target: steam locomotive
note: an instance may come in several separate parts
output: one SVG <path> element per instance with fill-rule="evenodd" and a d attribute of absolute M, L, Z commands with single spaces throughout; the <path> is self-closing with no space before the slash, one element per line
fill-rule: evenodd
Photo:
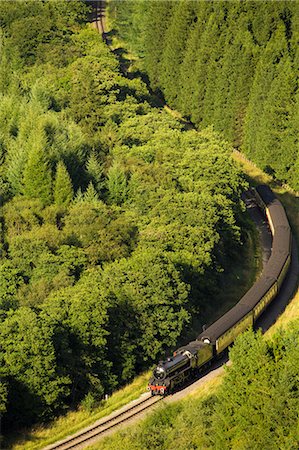
<path fill-rule="evenodd" d="M 291 258 L 291 247 L 292 235 L 285 211 L 281 203 L 275 196 L 269 187 L 265 185 L 260 185 L 254 191 L 257 203 L 266 216 L 273 237 L 271 255 L 261 275 L 257 281 L 235 306 L 200 334 L 197 339 L 178 349 L 174 352 L 173 356 L 162 362 L 154 369 L 152 377 L 149 382 L 148 388 L 152 395 L 165 395 L 172 392 L 176 386 L 208 367 L 215 358 L 219 358 L 233 342 L 239 334 L 252 326 L 278 293 L 289 269 Z"/>

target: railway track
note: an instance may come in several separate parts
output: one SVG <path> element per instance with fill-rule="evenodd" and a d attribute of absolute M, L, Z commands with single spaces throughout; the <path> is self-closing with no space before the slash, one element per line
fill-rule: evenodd
<path fill-rule="evenodd" d="M 94 443 L 97 439 L 111 431 L 111 432 L 120 425 L 128 422 L 135 417 L 140 416 L 147 410 L 154 406 L 157 403 L 163 400 L 163 396 L 151 397 L 150 394 L 143 394 L 139 399 L 125 406 L 107 417 L 103 418 L 92 425 L 82 430 L 75 434 L 44 448 L 43 450 L 55 450 L 82 449 Z M 94 11 L 92 18 L 93 27 L 97 29 L 102 36 L 103 40 L 107 43 L 104 24 L 105 18 L 105 0 L 93 1 Z M 267 235 L 267 230 L 263 230 L 262 237 L 265 242 L 262 246 L 263 252 L 263 266 L 268 261 L 271 251 L 271 244 Z M 289 297 L 290 297 L 296 282 L 298 275 L 298 264 L 297 257 L 294 256 L 292 264 L 297 264 L 295 268 L 290 272 L 295 273 L 295 277 L 292 283 L 291 289 L 283 303 L 285 306 Z M 184 396 L 184 390 L 166 398 L 167 402 L 177 400 L 180 396 Z M 255 203 L 251 204 L 253 198 L 247 197 L 245 200 L 248 209 L 256 207 Z M 195 381 L 194 386 L 205 382 L 206 376 L 202 376 L 197 382 Z M 212 369 L 215 373 L 220 371 L 224 362 L 219 365 L 221 366 Z M 278 296 L 277 300 L 283 295 L 282 291 Z M 185 393 L 189 390 L 187 386 Z"/>
<path fill-rule="evenodd" d="M 155 397 L 151 397 L 150 394 L 145 394 L 137 400 L 106 417 L 98 421 L 91 426 L 86 428 L 71 436 L 44 448 L 43 450 L 58 450 L 77 449 L 81 449 L 93 443 L 98 437 L 122 424 L 139 415 L 140 415 L 155 404 L 164 399 L 159 396 Z"/>

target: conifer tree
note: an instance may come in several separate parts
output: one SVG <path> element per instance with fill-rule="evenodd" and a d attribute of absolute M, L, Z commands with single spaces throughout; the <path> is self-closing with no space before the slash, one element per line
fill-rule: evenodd
<path fill-rule="evenodd" d="M 282 23 L 273 34 L 266 47 L 261 53 L 256 69 L 245 120 L 244 131 L 244 140 L 243 147 L 244 151 L 258 163 L 264 166 L 267 164 L 267 158 L 264 146 L 264 134 L 267 126 L 265 122 L 265 108 L 272 82 L 276 73 L 276 65 L 287 51 L 287 45 L 284 26 Z"/>
<path fill-rule="evenodd" d="M 68 206 L 72 199 L 74 194 L 73 191 L 72 182 L 66 167 L 62 161 L 59 161 L 56 168 L 56 174 L 54 188 L 54 200 L 57 205 L 62 206 Z"/>
<path fill-rule="evenodd" d="M 114 165 L 109 169 L 108 174 L 107 187 L 109 192 L 108 197 L 110 202 L 120 206 L 126 198 L 127 194 L 127 182 L 126 177 L 124 172 L 118 163 L 114 163 Z"/>
<path fill-rule="evenodd" d="M 293 117 L 295 114 L 295 106 L 294 97 L 296 86 L 296 80 L 294 72 L 292 70 L 291 64 L 288 54 L 284 57 L 275 68 L 275 75 L 270 87 L 268 95 L 264 105 L 264 116 L 261 125 L 261 132 L 260 151 L 264 151 L 263 164 L 270 167 L 279 179 L 286 181 L 287 173 L 290 168 L 293 164 L 297 156 L 296 140 L 298 136 L 298 121 L 296 125 Z"/>
<path fill-rule="evenodd" d="M 210 53 L 209 43 L 204 39 L 206 35 L 205 30 L 213 26 L 213 16 L 211 20 L 212 4 L 209 2 L 198 2 L 193 27 L 190 32 L 189 37 L 186 42 L 186 51 L 180 69 L 179 77 L 180 81 L 177 86 L 178 94 L 178 99 L 177 103 L 179 108 L 183 113 L 192 117 L 192 121 L 199 125 L 201 119 L 201 113 L 202 103 L 205 92 L 206 75 L 207 67 L 207 63 Z M 190 70 L 191 67 L 195 69 Z"/>
<path fill-rule="evenodd" d="M 166 99 L 171 105 L 175 105 L 175 100 L 177 96 L 178 83 L 179 79 L 179 67 L 183 59 L 185 51 L 185 43 L 188 37 L 188 32 L 192 23 L 192 19 L 194 14 L 194 1 L 182 0 L 178 2 L 175 2 L 172 11 L 173 13 L 167 31 L 166 31 L 161 62 L 161 73 L 160 77 Z"/>
<path fill-rule="evenodd" d="M 99 199 L 98 193 L 97 192 L 92 182 L 90 182 L 86 191 L 83 196 L 83 198 L 84 202 L 91 203 L 98 203 Z"/>
<path fill-rule="evenodd" d="M 103 166 L 101 162 L 99 160 L 95 152 L 92 152 L 88 160 L 86 165 L 88 173 L 94 186 L 99 193 L 102 191 L 105 185 L 105 177 L 103 171 Z"/>
<path fill-rule="evenodd" d="M 23 191 L 25 196 L 30 199 L 39 198 L 45 206 L 52 202 L 52 181 L 51 172 L 49 166 L 49 162 L 45 151 L 46 145 L 46 140 L 43 132 L 39 131 L 36 136 L 36 140 L 31 149 L 24 171 L 23 182 L 24 186 Z"/>
<path fill-rule="evenodd" d="M 170 0 L 166 0 L 161 2 L 149 2 L 147 13 L 147 22 L 145 36 L 145 67 L 150 79 L 151 84 L 154 89 L 159 87 L 160 79 L 160 65 L 164 44 L 165 32 L 166 34 L 168 19 L 171 17 L 173 5 L 176 3 Z"/>

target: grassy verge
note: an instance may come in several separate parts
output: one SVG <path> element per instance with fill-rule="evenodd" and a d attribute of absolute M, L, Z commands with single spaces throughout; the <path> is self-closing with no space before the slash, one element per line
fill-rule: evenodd
<path fill-rule="evenodd" d="M 101 418 L 108 415 L 133 400 L 139 397 L 146 390 L 146 386 L 149 378 L 149 373 L 144 373 L 138 377 L 129 385 L 115 392 L 107 401 L 103 401 L 97 408 L 90 412 L 83 409 L 71 412 L 66 415 L 59 418 L 47 427 L 40 427 L 30 431 L 26 430 L 23 434 L 12 436 L 9 442 L 4 443 L 5 448 L 11 448 L 15 450 L 38 450 L 59 440 L 64 438 L 69 435 L 75 433 L 81 429 L 90 425 Z"/>
<path fill-rule="evenodd" d="M 58 418 L 48 426 L 40 427 L 30 430 L 26 430 L 22 433 L 10 436 L 10 440 L 5 442 L 5 448 L 10 448 L 16 450 L 37 450 L 42 448 L 75 433 L 81 429 L 90 425 L 101 418 L 120 408 L 131 401 L 139 397 L 141 393 L 145 392 L 147 383 L 150 376 L 149 373 L 145 373 L 134 380 L 131 384 L 116 392 L 106 401 L 101 404 L 94 411 L 88 411 L 82 408 L 67 414 Z M 260 268 L 259 263 L 259 250 L 257 233 L 252 233 L 248 238 L 242 250 L 242 255 L 239 255 L 234 266 L 229 272 L 223 274 L 222 287 L 222 295 L 217 298 L 213 308 L 205 312 L 210 323 L 233 306 L 250 286 L 253 282 Z M 216 380 L 212 380 L 200 388 L 197 395 L 202 396 L 208 396 L 216 389 L 216 385 L 219 384 Z M 184 342 L 194 339 L 198 335 L 198 331 L 201 326 L 198 321 L 194 321 L 184 337 Z"/>
<path fill-rule="evenodd" d="M 159 433 L 161 428 L 158 424 L 163 423 L 163 432 L 169 435 L 169 440 L 161 439 L 161 448 L 173 449 L 174 442 L 177 449 L 190 448 L 203 448 L 204 436 L 201 425 L 201 406 L 210 401 L 217 394 L 217 390 L 223 378 L 223 373 L 208 381 L 198 389 L 194 391 L 185 398 L 173 404 L 162 407 L 138 423 L 118 432 L 88 448 L 90 450 L 117 450 L 121 448 L 125 450 L 144 450 L 150 448 L 159 448 Z M 299 205 L 298 196 L 286 187 L 282 187 L 267 175 L 236 153 L 235 157 L 248 177 L 251 185 L 266 183 L 270 186 L 283 203 L 287 212 L 295 238 L 299 243 Z M 267 331 L 266 335 L 269 339 L 277 329 L 287 327 L 290 323 L 299 317 L 299 291 L 297 290 L 286 309 L 273 326 Z M 199 447 L 195 445 L 197 440 L 201 443 Z M 153 440 L 153 447 L 147 444 Z M 146 435 L 146 440 L 141 436 Z"/>
<path fill-rule="evenodd" d="M 297 244 L 299 241 L 299 198 L 297 194 L 289 188 L 286 185 L 282 186 L 278 183 L 271 177 L 263 172 L 254 165 L 248 161 L 238 153 L 233 154 L 235 160 L 239 163 L 246 174 L 249 180 L 251 185 L 263 184 L 268 184 L 283 204 L 286 210 L 292 229 L 293 233 L 297 240 Z"/>
<path fill-rule="evenodd" d="M 160 448 L 160 432 L 164 434 L 161 440 L 161 448 L 165 449 L 165 436 L 169 436 L 167 449 L 172 450 L 178 448 L 179 450 L 191 448 L 203 448 L 194 446 L 190 443 L 190 435 L 204 432 L 202 425 L 201 419 L 198 414 L 204 402 L 209 402 L 217 392 L 219 386 L 222 380 L 222 375 L 218 375 L 202 385 L 195 391 L 187 396 L 183 399 L 172 403 L 160 403 L 155 411 L 149 414 L 143 419 L 103 439 L 96 444 L 88 446 L 88 450 L 147 450 L 156 448 Z"/>
<path fill-rule="evenodd" d="M 296 193 L 286 186 L 282 186 L 276 182 L 273 178 L 263 172 L 237 153 L 234 153 L 234 158 L 242 167 L 252 185 L 256 185 L 262 183 L 267 183 L 284 205 L 287 214 L 291 225 L 293 234 L 296 240 L 298 251 L 299 249 L 299 198 L 297 193 Z M 298 287 L 290 302 L 283 313 L 272 327 L 266 333 L 267 336 L 272 336 L 275 331 L 279 328 L 286 327 L 290 322 L 299 318 L 299 291 Z"/>

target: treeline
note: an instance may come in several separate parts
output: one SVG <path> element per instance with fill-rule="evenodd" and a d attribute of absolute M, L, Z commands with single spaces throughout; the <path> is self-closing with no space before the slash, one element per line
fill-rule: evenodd
<path fill-rule="evenodd" d="M 1 49 L 0 81 L 1 221 L 0 298 L 0 398 L 3 429 L 47 420 L 71 405 L 99 399 L 150 365 L 174 345 L 193 313 L 201 313 L 208 302 L 217 301 L 220 275 L 240 250 L 243 207 L 239 196 L 246 184 L 231 157 L 231 148 L 213 131 L 185 131 L 181 123 L 162 111 L 153 108 L 146 85 L 138 78 L 128 79 L 121 75 L 117 59 L 102 42 L 98 34 L 85 25 L 88 10 L 84 2 L 30 1 L 2 1 L 0 5 Z"/>
<path fill-rule="evenodd" d="M 148 75 L 152 89 L 160 91 L 169 105 L 182 113 L 201 130 L 210 124 L 264 170 L 279 180 L 289 183 L 294 189 L 299 190 L 299 153 L 298 142 L 299 128 L 298 124 L 299 100 L 298 84 L 299 62 L 299 4 L 295 1 L 200 1 L 194 0 L 162 1 L 116 0 L 109 2 L 111 18 L 120 35 L 141 59 L 143 68 Z"/>
<path fill-rule="evenodd" d="M 203 394 L 204 398 L 194 396 L 176 403 L 167 405 L 155 412 L 142 423 L 113 435 L 96 447 L 102 450 L 116 450 L 121 447 L 125 450 L 169 450 L 174 448 L 178 450 L 195 449 L 251 450 L 256 449 L 295 449 L 299 446 L 298 423 L 299 386 L 298 379 L 299 363 L 298 352 L 299 330 L 297 321 L 287 331 L 283 330 L 277 332 L 271 341 L 267 341 L 260 333 L 247 332 L 238 338 L 230 353 L 231 366 L 227 367 L 222 384 L 213 393 Z"/>

